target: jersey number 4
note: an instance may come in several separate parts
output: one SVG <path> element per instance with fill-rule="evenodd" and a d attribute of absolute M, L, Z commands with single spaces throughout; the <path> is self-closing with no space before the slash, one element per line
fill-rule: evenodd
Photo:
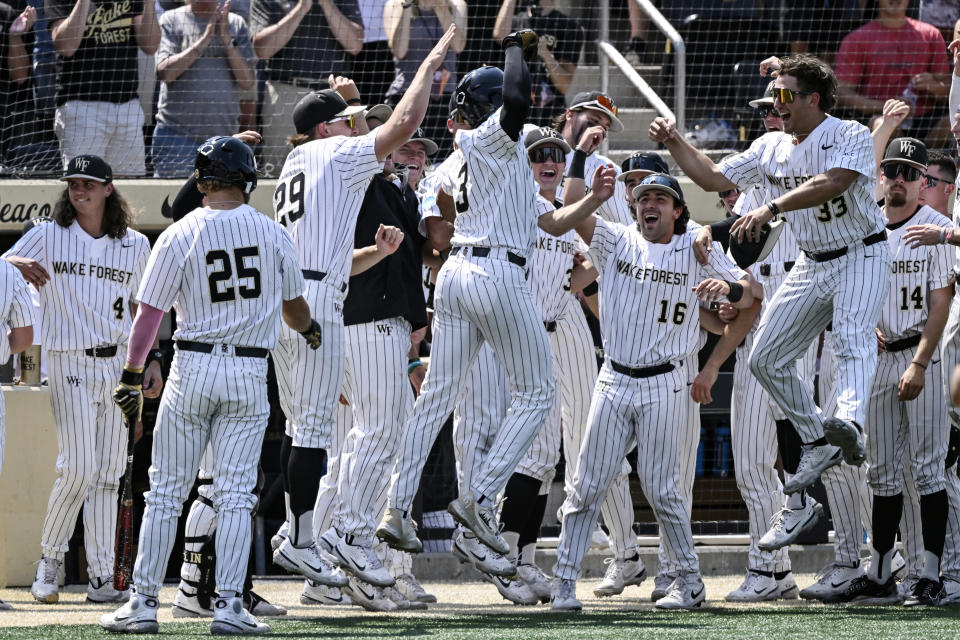
<path fill-rule="evenodd" d="M 247 264 L 247 260 L 253 258 L 259 258 L 259 248 L 254 246 L 235 248 L 233 252 L 233 263 L 227 251 L 220 249 L 208 251 L 206 255 L 206 264 L 211 266 L 218 265 L 217 269 L 209 273 L 208 278 L 211 300 L 215 303 L 234 301 L 238 292 L 241 298 L 250 299 L 259 297 L 261 293 L 261 275 L 258 268 Z M 250 280 L 249 286 L 242 284 L 237 287 L 221 285 L 231 279 L 234 273 L 234 263 L 236 267 L 236 273 L 239 280 Z"/>
<path fill-rule="evenodd" d="M 303 172 L 300 172 L 278 183 L 274 193 L 274 206 L 278 221 L 282 226 L 295 222 L 302 217 L 305 211 L 305 199 L 304 189 L 305 177 Z"/>
<path fill-rule="evenodd" d="M 670 317 L 670 301 L 663 298 L 660 302 L 660 313 L 656 321 L 664 324 L 671 320 L 674 324 L 679 325 L 683 323 L 687 307 L 687 303 L 678 302 L 673 306 L 672 317 Z"/>

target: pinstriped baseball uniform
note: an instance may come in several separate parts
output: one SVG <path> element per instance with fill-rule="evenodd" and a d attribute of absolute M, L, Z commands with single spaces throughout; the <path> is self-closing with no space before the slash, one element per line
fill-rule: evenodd
<path fill-rule="evenodd" d="M 924 386 L 917 399 L 903 403 L 897 398 L 900 378 L 909 366 L 915 351 L 914 346 L 895 352 L 885 351 L 881 354 L 867 412 L 868 482 L 875 495 L 890 496 L 901 493 L 903 468 L 910 466 L 918 495 L 928 495 L 945 489 L 944 468 L 948 436 L 946 406 L 942 394 L 943 386 L 941 360 L 934 357 L 926 369 Z M 889 295 L 881 314 L 878 327 L 888 345 L 922 333 L 927 317 L 927 297 L 930 292 L 951 285 L 953 254 L 945 245 L 921 246 L 910 250 L 901 239 L 908 225 L 933 224 L 944 226 L 948 220 L 925 204 L 905 222 L 889 226 L 889 241 L 894 261 Z"/>
<path fill-rule="evenodd" d="M 121 411 L 112 403 L 112 389 L 123 369 L 125 350 L 116 347 L 127 343 L 132 322 L 130 306 L 151 250 L 145 236 L 130 229 L 122 238 L 92 237 L 75 221 L 66 228 L 54 222 L 36 225 L 5 254 L 35 259 L 46 269 L 52 279 L 40 289 L 40 338 L 47 350 L 52 409 L 58 437 L 57 477 L 50 495 L 41 538 L 44 557 L 62 560 L 82 505 L 83 511 L 86 555 L 90 577 L 105 577 L 113 574 L 118 482 L 124 468 L 126 433 Z M 114 344 L 112 357 L 92 357 L 85 350 Z"/>
<path fill-rule="evenodd" d="M 482 468 L 484 460 L 489 453 L 510 403 L 509 390 L 505 371 L 491 345 L 485 342 L 480 348 L 473 364 L 467 373 L 453 413 L 453 441 L 457 472 L 458 489 L 461 494 L 470 490 L 473 481 Z"/>
<path fill-rule="evenodd" d="M 614 195 L 599 206 L 596 212 L 599 216 L 608 221 L 626 225 L 634 223 L 634 218 L 626 199 L 626 189 L 624 181 L 616 180 Z M 601 166 L 612 165 L 616 171 L 617 176 L 621 173 L 620 167 L 607 157 L 595 152 L 587 156 L 584 165 L 584 173 L 585 185 L 588 190 L 592 185 L 592 179 L 597 168 Z M 557 190 L 557 200 L 563 203 L 563 188 L 562 184 Z M 566 162 L 566 167 L 571 167 L 573 153 L 572 149 L 567 155 Z"/>
<path fill-rule="evenodd" d="M 342 384 L 344 354 L 342 308 L 352 257 L 355 224 L 370 178 L 383 169 L 375 154 L 375 131 L 360 137 L 336 137 L 312 141 L 294 148 L 287 157 L 274 194 L 275 219 L 288 229 L 296 247 L 298 259 L 307 277 L 306 299 L 320 325 L 323 339 L 319 349 L 311 350 L 297 333 L 287 327 L 282 327 L 276 353 L 278 386 L 281 407 L 287 418 L 287 435 L 291 436 L 296 447 L 329 449 L 334 419 L 333 412 Z M 301 393 L 301 389 L 310 389 L 310 393 Z"/>
<path fill-rule="evenodd" d="M 526 283 L 524 265 L 531 252 L 537 230 L 536 187 L 521 138 L 515 142 L 503 131 L 499 110 L 474 130 L 457 132 L 456 141 L 465 161 L 458 173 L 458 188 L 454 197 L 457 207 L 452 254 L 441 269 L 436 287 L 434 326 L 431 363 L 405 433 L 390 492 L 390 505 L 406 512 L 412 503 L 427 454 L 446 417 L 450 414 L 468 371 L 484 341 L 489 342 L 506 371 L 511 393 L 511 405 L 479 473 L 474 478 L 472 489 L 477 498 L 493 498 L 503 490 L 511 474 L 551 409 L 554 392 L 550 347 L 540 316 Z"/>
<path fill-rule="evenodd" d="M 246 204 L 232 210 L 198 209 L 163 232 L 151 254 L 137 299 L 162 310 L 175 308 L 179 324 L 173 337 L 178 345 L 159 409 L 153 443 L 150 490 L 145 497 L 146 504 L 133 578 L 138 594 L 157 597 L 175 538 L 177 520 L 208 442 L 212 450 L 214 484 L 213 499 L 218 521 L 216 577 L 217 591 L 242 593 L 249 547 L 257 468 L 269 406 L 266 387 L 267 352 L 276 346 L 282 301 L 298 298 L 306 288 L 291 238 L 279 225 Z M 185 340 L 212 346 L 210 353 L 185 348 Z M 241 348 L 259 350 L 262 355 L 236 353 Z"/>
<path fill-rule="evenodd" d="M 884 230 L 884 217 L 872 197 L 875 175 L 875 163 L 871 136 L 864 125 L 827 116 L 804 140 L 794 146 L 791 135 L 773 131 L 757 139 L 748 150 L 721 163 L 720 170 L 730 181 L 743 187 L 760 184 L 771 200 L 797 187 L 813 177 L 836 167 L 857 172 L 857 177 L 845 192 L 820 206 L 785 213 L 801 250 L 814 254 L 848 247 L 846 255 L 817 263 L 804 252 L 772 300 L 759 326 L 750 362 L 751 369 L 796 428 L 804 443 L 822 438 L 822 416 L 797 376 L 796 361 L 832 319 L 838 358 L 837 417 L 863 424 L 868 394 L 876 367 L 876 350 L 871 333 L 885 297 L 890 270 L 889 248 L 875 236 Z M 863 244 L 868 237 L 873 244 Z"/>
<path fill-rule="evenodd" d="M 443 217 L 437 204 L 437 195 L 441 190 L 448 195 L 454 195 L 457 187 L 457 175 L 464 163 L 464 158 L 459 149 L 455 149 L 448 158 L 438 165 L 427 175 L 421 181 L 417 189 L 421 204 L 421 220 L 418 228 L 422 236 L 427 236 L 425 221 L 430 217 Z"/>
<path fill-rule="evenodd" d="M 643 490 L 657 517 L 667 556 L 676 561 L 684 572 L 698 573 L 699 563 L 692 543 L 687 468 L 690 452 L 682 450 L 677 425 L 687 425 L 691 412 L 686 362 L 696 351 L 699 334 L 698 299 L 692 288 L 707 276 L 736 281 L 746 275 L 724 255 L 718 244 L 705 267 L 695 261 L 690 232 L 673 236 L 668 244 L 647 243 L 636 227 L 608 223 L 597 217 L 589 255 L 602 276 L 601 327 L 607 359 L 598 377 L 571 497 L 567 497 L 554 574 L 561 579 L 577 579 L 581 561 L 588 548 L 597 509 L 621 463 L 631 439 L 635 438 L 639 449 L 639 473 Z M 611 361 L 627 367 L 652 367 L 668 364 L 658 373 L 636 378 L 614 371 Z M 631 314 L 619 313 L 623 309 L 638 310 Z"/>
<path fill-rule="evenodd" d="M 34 325 L 34 309 L 29 286 L 17 268 L 4 260 L 0 260 L 0 361 L 5 362 L 11 357 L 10 343 L 7 337 L 7 332 L 12 329 Z M 0 466 L 2 466 L 3 456 L 5 448 L 5 404 L 2 394 L 0 394 Z"/>

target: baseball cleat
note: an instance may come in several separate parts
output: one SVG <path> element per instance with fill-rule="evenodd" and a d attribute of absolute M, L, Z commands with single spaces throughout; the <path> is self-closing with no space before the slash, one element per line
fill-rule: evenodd
<path fill-rule="evenodd" d="M 788 571 L 779 578 L 775 578 L 778 586 L 778 598 L 786 600 L 795 599 L 799 599 L 799 591 L 798 586 L 793 576 L 791 571 Z"/>
<path fill-rule="evenodd" d="M 130 592 L 129 588 L 123 591 L 119 591 L 114 588 L 112 580 L 112 576 L 104 578 L 94 578 L 88 582 L 86 602 L 95 603 L 122 603 L 127 601 L 130 596 Z"/>
<path fill-rule="evenodd" d="M 473 536 L 463 532 L 458 532 L 453 541 L 451 552 L 455 557 L 463 563 L 473 564 L 480 572 L 512 579 L 517 577 L 517 567 L 504 556 L 493 551 Z"/>
<path fill-rule="evenodd" d="M 861 429 L 853 422 L 834 417 L 825 421 L 823 425 L 824 436 L 828 443 L 840 448 L 845 462 L 853 466 L 860 466 L 866 459 L 866 451 L 863 440 Z"/>
<path fill-rule="evenodd" d="M 487 506 L 481 507 L 474 498 L 472 492 L 468 492 L 450 503 L 447 509 L 457 522 L 474 533 L 481 542 L 492 550 L 502 555 L 509 553 L 509 546 L 499 534 L 499 525 L 497 521 L 493 506 Z"/>
<path fill-rule="evenodd" d="M 412 553 L 421 553 L 424 547 L 416 535 L 417 525 L 411 518 L 405 517 L 399 509 L 388 507 L 375 533 L 376 537 L 395 549 Z"/>
<path fill-rule="evenodd" d="M 288 537 L 273 554 L 273 560 L 275 564 L 291 572 L 299 574 L 311 580 L 328 586 L 341 587 L 347 583 L 346 575 L 320 552 L 315 544 L 302 548 L 295 548 Z"/>
<path fill-rule="evenodd" d="M 192 595 L 188 594 L 180 588 L 171 607 L 171 613 L 174 618 L 188 618 L 213 617 L 213 609 L 208 600 L 206 607 L 196 594 Z"/>
<path fill-rule="evenodd" d="M 101 627 L 108 631 L 116 633 L 126 633 L 157 634 L 159 629 L 157 617 L 159 603 L 156 598 L 146 597 L 132 592 L 130 599 L 113 613 L 103 615 L 100 620 Z"/>
<path fill-rule="evenodd" d="M 276 533 L 271 538 L 271 547 L 273 551 L 276 551 L 283 542 L 289 536 L 289 524 L 285 520 Z"/>
<path fill-rule="evenodd" d="M 341 589 L 336 587 L 331 587 L 310 581 L 306 579 L 300 597 L 300 603 L 304 605 L 325 605 L 329 606 L 338 605 L 347 605 L 352 604 L 350 597 L 343 593 Z"/>
<path fill-rule="evenodd" d="M 243 593 L 243 605 L 245 609 L 255 616 L 264 617 L 272 617 L 287 615 L 287 609 L 280 605 L 273 604 L 255 592 L 251 590 Z"/>
<path fill-rule="evenodd" d="M 333 526 L 322 533 L 316 540 L 318 547 L 323 551 L 334 556 L 334 550 L 341 537 Z"/>
<path fill-rule="evenodd" d="M 917 582 L 911 593 L 907 595 L 903 602 L 904 606 L 911 607 L 917 607 L 940 606 L 945 595 L 945 591 L 943 583 L 939 581 L 934 581 L 927 578 L 921 577 Z"/>
<path fill-rule="evenodd" d="M 898 592 L 896 580 L 891 577 L 886 583 L 876 583 L 864 574 L 850 581 L 843 590 L 833 594 L 823 599 L 824 603 L 833 604 L 880 605 L 899 604 L 902 598 Z"/>
<path fill-rule="evenodd" d="M 906 561 L 901 553 L 897 548 L 894 553 L 891 559 L 891 564 L 890 568 L 891 576 L 898 580 L 904 578 L 907 570 L 906 565 Z M 868 556 L 860 561 L 865 573 L 870 574 L 870 570 L 872 558 Z M 914 583 L 918 577 L 914 575 Z M 903 583 L 902 581 L 898 586 L 899 589 Z"/>
<path fill-rule="evenodd" d="M 915 574 L 907 574 L 898 584 L 898 591 L 902 600 L 911 594 L 920 577 Z M 947 579 L 944 579 L 945 589 L 947 584 Z"/>
<path fill-rule="evenodd" d="M 621 594 L 628 585 L 640 585 L 644 580 L 646 576 L 645 566 L 637 553 L 632 559 L 620 560 L 613 558 L 607 558 L 604 562 L 608 565 L 603 579 L 595 588 L 593 592 L 596 597 L 607 597 Z"/>
<path fill-rule="evenodd" d="M 778 582 L 772 575 L 765 575 L 748 569 L 744 582 L 735 590 L 728 593 L 725 597 L 726 602 L 741 602 L 739 603 L 770 601 L 778 599 L 780 592 Z"/>
<path fill-rule="evenodd" d="M 531 564 L 518 564 L 517 569 L 519 578 L 542 603 L 549 603 L 552 589 L 550 580 L 538 566 Z"/>
<path fill-rule="evenodd" d="M 854 566 L 835 563 L 828 565 L 819 572 L 815 583 L 801 590 L 799 595 L 803 599 L 824 601 L 828 598 L 845 591 L 850 582 L 859 577 L 865 575 L 864 571 L 858 562 Z"/>
<path fill-rule="evenodd" d="M 668 590 L 678 576 L 678 574 L 670 573 L 658 573 L 654 579 L 654 588 L 651 594 L 650 598 L 653 603 L 666 596 Z"/>
<path fill-rule="evenodd" d="M 409 599 L 393 586 L 382 587 L 382 595 L 397 605 L 398 610 L 428 610 L 428 605 L 426 603 Z"/>
<path fill-rule="evenodd" d="M 796 471 L 784 485 L 783 490 L 785 494 L 792 494 L 802 490 L 815 483 L 824 470 L 838 464 L 844 459 L 840 449 L 831 445 L 805 445 Z"/>
<path fill-rule="evenodd" d="M 953 577 L 945 576 L 942 579 L 944 590 L 944 594 L 940 601 L 941 606 L 960 602 L 960 582 Z"/>
<path fill-rule="evenodd" d="M 657 601 L 654 606 L 659 609 L 690 609 L 701 606 L 705 599 L 705 587 L 699 574 L 680 574 L 667 591 L 667 595 Z"/>
<path fill-rule="evenodd" d="M 351 598 L 352 603 L 369 611 L 382 612 L 397 611 L 399 606 L 383 594 L 383 589 L 363 582 L 352 576 L 351 575 L 347 586 L 343 587 L 342 591 Z"/>
<path fill-rule="evenodd" d="M 611 543 L 608 536 L 598 524 L 591 534 L 590 549 L 599 550 L 604 550 L 609 548 Z"/>
<path fill-rule="evenodd" d="M 39 561 L 35 580 L 32 585 L 31 589 L 31 593 L 36 600 L 41 603 L 50 604 L 56 603 L 59 599 L 58 582 L 58 573 L 60 565 L 60 561 L 53 559 L 44 557 Z"/>
<path fill-rule="evenodd" d="M 396 578 L 394 587 L 410 600 L 419 602 L 430 603 L 437 603 L 436 596 L 426 591 L 413 574 L 405 573 Z"/>
<path fill-rule="evenodd" d="M 783 508 L 775 515 L 771 523 L 771 527 L 757 542 L 758 548 L 764 551 L 773 551 L 784 547 L 794 542 L 804 532 L 814 527 L 819 521 L 823 513 L 823 506 L 807 494 L 804 507 L 796 509 Z"/>
<path fill-rule="evenodd" d="M 494 585 L 503 598 L 515 604 L 520 605 L 529 606 L 538 604 L 540 600 L 524 582 L 518 578 L 512 579 L 501 576 L 488 574 L 484 574 L 483 577 Z"/>
<path fill-rule="evenodd" d="M 343 570 L 370 584 L 382 587 L 388 587 L 393 585 L 396 579 L 387 571 L 379 557 L 370 546 L 350 545 L 345 538 L 341 538 L 335 545 L 333 555 Z"/>
<path fill-rule="evenodd" d="M 237 597 L 217 598 L 214 607 L 214 618 L 211 624 L 210 631 L 212 635 L 240 635 L 263 634 L 270 632 L 270 626 L 260 622 L 244 608 L 241 598 Z"/>
<path fill-rule="evenodd" d="M 559 611 L 578 611 L 582 610 L 582 604 L 576 597 L 576 580 L 557 578 L 554 582 L 550 600 L 551 604 L 551 609 Z"/>

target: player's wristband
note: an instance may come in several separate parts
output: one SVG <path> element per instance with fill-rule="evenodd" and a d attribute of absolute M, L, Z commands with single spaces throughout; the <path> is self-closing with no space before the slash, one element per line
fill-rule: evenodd
<path fill-rule="evenodd" d="M 779 207 L 775 203 L 771 201 L 767 205 L 768 210 L 770 211 L 774 219 L 781 215 L 781 211 Z"/>
<path fill-rule="evenodd" d="M 423 366 L 422 360 L 416 359 L 418 360 L 413 360 L 408 363 L 407 374 L 409 375 L 417 368 Z"/>
<path fill-rule="evenodd" d="M 163 351 L 156 349 L 148 352 L 147 357 L 145 363 L 145 367 L 149 366 L 152 362 L 157 361 L 162 369 L 163 363 Z"/>
<path fill-rule="evenodd" d="M 941 237 L 941 244 L 951 244 L 952 239 L 954 232 L 954 227 L 950 226 L 952 227 L 943 231 Z"/>
<path fill-rule="evenodd" d="M 738 302 L 743 296 L 744 290 L 743 285 L 737 282 L 727 282 L 730 289 L 730 292 L 726 296 L 729 302 L 734 303 Z"/>
<path fill-rule="evenodd" d="M 361 99 L 359 98 L 352 98 L 346 101 L 347 104 L 352 106 L 353 105 L 357 105 L 361 103 Z"/>
<path fill-rule="evenodd" d="M 914 360 L 910 363 L 919 366 L 925 370 L 927 370 L 927 365 L 915 360 Z"/>
<path fill-rule="evenodd" d="M 584 296 L 589 297 L 594 295 L 598 292 L 599 286 L 597 281 L 595 280 L 583 288 L 582 292 Z"/>
<path fill-rule="evenodd" d="M 123 370 L 120 380 L 121 384 L 132 386 L 142 386 L 144 375 L 144 370 L 142 367 L 138 369 L 132 369 L 126 366 Z"/>
<path fill-rule="evenodd" d="M 585 162 L 588 154 L 581 148 L 577 147 L 574 152 L 568 172 L 569 177 L 574 178 L 585 179 Z"/>

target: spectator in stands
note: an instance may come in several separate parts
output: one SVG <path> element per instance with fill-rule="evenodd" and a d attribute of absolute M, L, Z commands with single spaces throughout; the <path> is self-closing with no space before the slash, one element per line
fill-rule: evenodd
<path fill-rule="evenodd" d="M 0 66 L 3 70 L 0 74 L 0 167 L 6 168 L 15 164 L 16 150 L 27 141 L 29 121 L 34 117 L 30 78 L 31 64 L 28 48 L 32 42 L 31 30 L 36 17 L 36 10 L 29 5 L 19 16 L 15 9 L 6 3 L 0 2 Z"/>
<path fill-rule="evenodd" d="M 948 42 L 957 37 L 953 35 L 956 23 L 960 20 L 960 4 L 955 0 L 923 0 L 920 5 L 919 18 L 922 22 L 933 25 L 939 29 L 944 40 Z"/>
<path fill-rule="evenodd" d="M 394 77 L 394 59 L 387 40 L 384 15 L 385 0 L 367 1 L 361 2 L 360 7 L 363 26 L 363 42 L 361 51 L 354 58 L 353 78 L 362 100 L 368 104 L 375 104 L 382 101 Z"/>
<path fill-rule="evenodd" d="M 931 151 L 928 156 L 928 168 L 919 193 L 919 205 L 925 204 L 948 217 L 948 204 L 955 190 L 955 183 L 957 176 L 957 163 L 952 157 L 939 151 Z"/>
<path fill-rule="evenodd" d="M 153 0 L 45 0 L 44 9 L 58 57 L 55 128 L 65 169 L 74 156 L 84 154 L 99 155 L 112 167 L 115 176 L 142 176 L 145 172 L 145 154 L 142 129 L 144 117 L 138 98 L 137 48 L 148 54 L 156 52 L 161 39 Z"/>
<path fill-rule="evenodd" d="M 565 97 L 573 83 L 576 67 L 579 61 L 584 39 L 583 29 L 578 22 L 556 9 L 554 0 L 503 0 L 493 29 L 493 38 L 498 42 L 514 30 L 532 28 L 539 36 L 538 59 L 529 65 L 532 78 L 533 106 L 528 120 L 548 127 L 552 118 L 565 110 Z"/>
<path fill-rule="evenodd" d="M 935 27 L 906 17 L 907 0 L 878 0 L 877 18 L 844 37 L 836 57 L 835 68 L 838 81 L 838 105 L 862 116 L 880 114 L 886 99 L 902 97 L 912 105 L 912 113 L 902 126 L 909 136 L 927 140 L 927 146 L 937 146 L 949 137 L 949 125 L 946 119 L 946 101 L 950 84 L 950 67 L 944 39 Z"/>
<path fill-rule="evenodd" d="M 291 129 L 293 108 L 301 98 L 312 91 L 328 88 L 328 76 L 333 75 L 352 76 L 353 57 L 362 51 L 364 31 L 358 0 L 301 0 L 292 6 L 282 0 L 253 0 L 251 14 L 254 47 L 258 58 L 266 61 L 267 82 L 261 114 L 261 131 L 264 141 L 261 168 L 267 175 L 278 176 L 289 149 L 285 141 Z"/>
<path fill-rule="evenodd" d="M 457 64 L 457 54 L 463 50 L 466 44 L 467 24 L 467 8 L 464 0 L 388 0 L 384 9 L 384 21 L 387 40 L 394 57 L 394 79 L 386 93 L 385 102 L 395 107 L 406 90 L 423 60 L 446 30 L 451 22 L 457 24 L 457 33 L 440 68 L 435 72 L 430 101 L 422 127 L 429 139 L 443 141 L 442 155 L 449 151 L 445 133 L 450 97 L 457 84 L 456 70 Z"/>
<path fill-rule="evenodd" d="M 832 65 L 840 42 L 844 36 L 863 24 L 859 0 L 793 0 L 789 13 L 785 14 L 784 26 L 785 36 L 790 44 L 790 53 L 809 53 L 815 55 Z"/>
<path fill-rule="evenodd" d="M 239 131 L 239 93 L 252 87 L 255 81 L 254 68 L 255 59 L 248 29 L 242 18 L 230 12 L 230 0 L 218 8 L 218 0 L 190 0 L 188 5 L 165 12 L 161 19 L 162 41 L 157 57 L 157 74 L 162 82 L 157 117 L 152 143 L 152 153 L 156 176 L 166 178 L 186 177 L 192 172 L 198 146 L 211 136 Z"/>
<path fill-rule="evenodd" d="M 647 36 L 650 19 L 635 0 L 626 0 L 628 12 L 630 32 L 628 48 L 624 53 L 627 60 L 631 65 L 636 66 L 655 62 L 657 58 L 656 54 L 650 47 L 647 41 Z"/>

